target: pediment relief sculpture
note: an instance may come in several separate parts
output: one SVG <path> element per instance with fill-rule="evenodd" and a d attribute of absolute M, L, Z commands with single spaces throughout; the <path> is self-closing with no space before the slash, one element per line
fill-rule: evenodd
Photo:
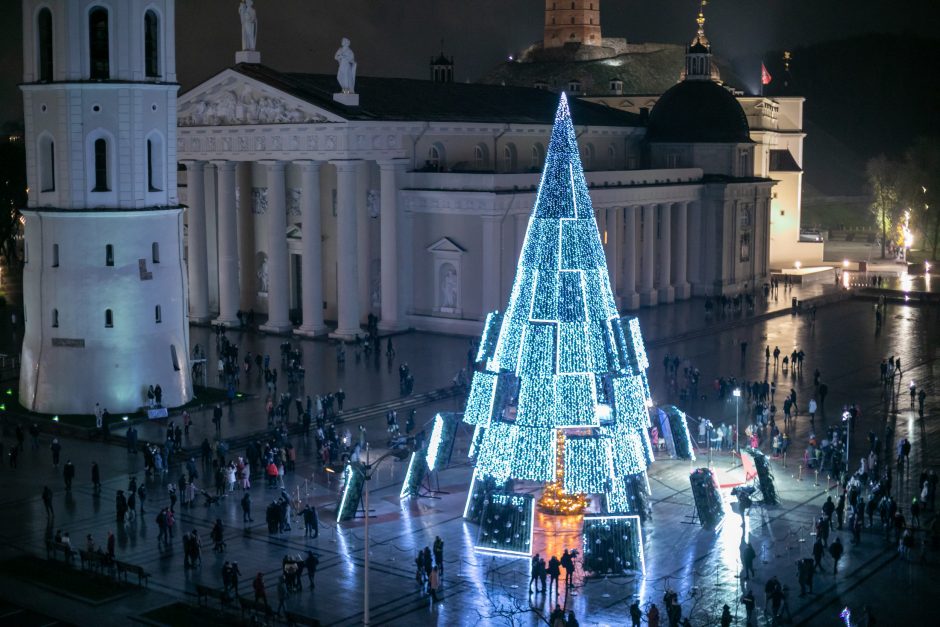
<path fill-rule="evenodd" d="M 229 81 L 187 102 L 181 103 L 178 115 L 178 127 L 197 126 L 324 123 L 330 121 L 323 115 L 292 104 L 277 95 L 260 90 L 246 84 L 239 86 Z"/>

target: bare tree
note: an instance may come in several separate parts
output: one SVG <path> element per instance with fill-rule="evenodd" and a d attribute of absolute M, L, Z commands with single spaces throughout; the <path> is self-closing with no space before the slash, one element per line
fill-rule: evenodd
<path fill-rule="evenodd" d="M 871 196 L 870 209 L 875 218 L 876 223 L 881 234 L 881 258 L 886 257 L 886 247 L 888 234 L 897 218 L 899 209 L 899 191 L 898 168 L 896 164 L 888 159 L 883 154 L 868 161 L 866 167 L 866 173 Z"/>

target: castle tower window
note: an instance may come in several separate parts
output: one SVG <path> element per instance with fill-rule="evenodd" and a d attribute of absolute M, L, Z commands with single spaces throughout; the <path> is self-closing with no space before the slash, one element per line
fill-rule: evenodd
<path fill-rule="evenodd" d="M 89 46 L 90 68 L 90 78 L 94 80 L 106 80 L 110 78 L 110 64 L 109 17 L 107 9 L 100 7 L 94 7 L 89 14 Z"/>
<path fill-rule="evenodd" d="M 160 67 L 159 49 L 160 35 L 160 27 L 159 18 L 154 10 L 149 10 L 145 14 L 144 23 L 145 65 L 145 73 L 148 78 L 156 78 L 161 76 Z"/>
<path fill-rule="evenodd" d="M 42 8 L 37 16 L 37 22 L 38 66 L 39 81 L 48 82 L 53 80 L 53 23 L 51 10 L 48 8 Z"/>

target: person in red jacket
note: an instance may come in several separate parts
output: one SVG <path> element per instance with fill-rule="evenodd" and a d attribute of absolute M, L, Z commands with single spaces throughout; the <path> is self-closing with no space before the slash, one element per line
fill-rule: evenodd
<path fill-rule="evenodd" d="M 262 602 L 266 605 L 268 605 L 262 571 L 258 572 L 253 581 L 253 588 L 256 602 Z"/>

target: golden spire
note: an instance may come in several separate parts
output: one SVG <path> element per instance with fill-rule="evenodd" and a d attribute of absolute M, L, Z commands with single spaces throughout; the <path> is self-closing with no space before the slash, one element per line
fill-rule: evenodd
<path fill-rule="evenodd" d="M 710 43 L 704 31 L 705 18 L 704 13 L 704 9 L 707 4 L 707 0 L 701 0 L 698 15 L 696 19 L 697 27 L 697 32 L 696 36 L 692 41 L 690 45 L 695 46 L 696 44 L 700 44 L 706 47 L 710 47 Z"/>

